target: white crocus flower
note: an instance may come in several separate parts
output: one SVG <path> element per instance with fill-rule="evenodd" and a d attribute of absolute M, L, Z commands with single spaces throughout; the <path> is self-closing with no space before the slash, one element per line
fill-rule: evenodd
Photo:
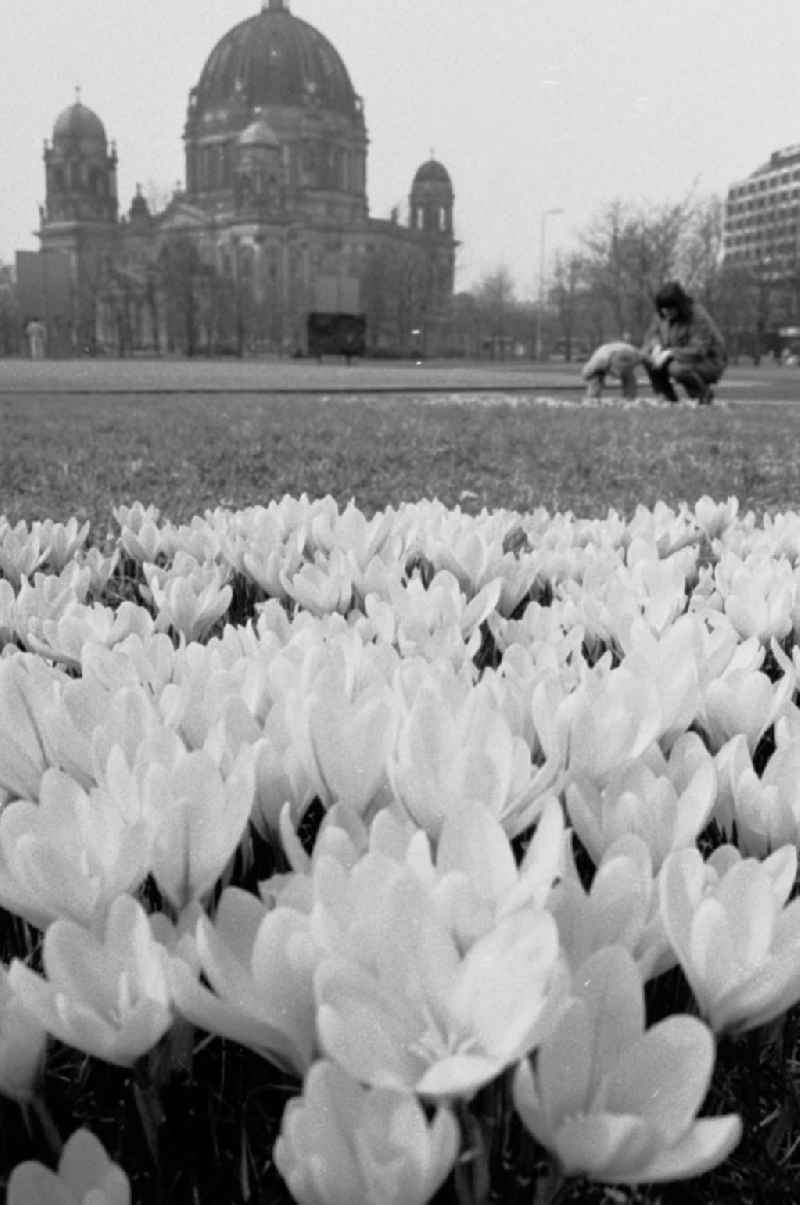
<path fill-rule="evenodd" d="M 267 908 L 258 898 L 237 888 L 227 888 L 222 894 L 213 923 L 201 916 L 195 935 L 197 960 L 208 985 L 201 985 L 192 967 L 180 960 L 171 961 L 170 978 L 175 1005 L 184 1017 L 211 1033 L 236 1041 L 294 1074 L 303 1074 L 309 1068 L 317 1048 L 312 978 L 321 954 L 311 936 L 309 915 L 290 907 Z"/>
<path fill-rule="evenodd" d="M 527 1129 L 554 1157 L 563 1176 L 583 1175 L 604 1183 L 638 1184 L 696 1177 L 723 1161 L 738 1143 L 743 1129 L 738 1115 L 696 1119 L 711 1080 L 715 1053 L 713 1036 L 702 1022 L 691 1016 L 673 1015 L 646 1030 L 642 985 L 631 955 L 616 945 L 597 952 L 581 967 L 573 993 L 552 1031 L 538 1050 L 535 1067 L 525 1060 L 516 1071 L 513 1088 L 514 1103 Z"/>
<path fill-rule="evenodd" d="M 47 548 L 42 546 L 40 535 L 35 529 L 29 530 L 25 522 L 21 521 L 14 527 L 0 528 L 0 573 L 18 590 L 23 578 L 31 579 L 35 571 L 45 562 L 47 555 Z"/>
<path fill-rule="evenodd" d="M 46 657 L 62 661 L 74 667 L 80 666 L 85 645 L 91 643 L 104 645 L 109 648 L 133 635 L 147 640 L 153 630 L 154 622 L 147 609 L 124 600 L 118 607 L 114 608 L 94 604 L 90 606 L 76 604 L 60 617 L 53 619 L 44 619 L 29 632 L 26 641 L 28 647 Z"/>
<path fill-rule="evenodd" d="M 645 842 L 633 833 L 620 837 L 606 849 L 588 888 L 583 887 L 574 859 L 571 836 L 567 834 L 564 873 L 550 894 L 547 905 L 557 923 L 562 950 L 573 973 L 594 953 L 606 946 L 617 945 L 624 947 L 634 958 L 643 982 L 674 966 L 674 958 L 660 920 L 657 886 L 649 850 Z"/>
<path fill-rule="evenodd" d="M 682 850 L 672 854 L 665 864 L 659 882 L 661 911 L 664 929 L 695 996 L 701 1013 L 716 1032 L 749 1030 L 773 1020 L 800 1001 L 800 898 L 785 904 L 793 885 L 797 864 L 797 849 L 786 845 L 762 862 L 742 857 L 728 846 L 717 849 L 706 864 L 697 850 Z"/>
<path fill-rule="evenodd" d="M 43 946 L 44 979 L 18 960 L 11 962 L 8 981 L 22 1003 L 51 1035 L 67 1045 L 112 1064 L 129 1067 L 156 1045 L 172 1023 L 173 1013 L 166 973 L 167 957 L 164 947 L 154 938 L 147 915 L 132 897 L 122 894 L 110 907 L 101 937 L 70 920 L 54 920 L 45 934 Z"/>
<path fill-rule="evenodd" d="M 740 733 L 745 736 L 750 753 L 754 751 L 762 735 L 787 709 L 796 685 L 796 673 L 784 672 L 775 684 L 760 668 L 764 655 L 764 648 L 753 638 L 740 645 L 721 675 L 707 682 L 702 691 L 700 712 L 698 718 L 706 734 L 712 752 L 717 752 L 727 740 Z"/>
<path fill-rule="evenodd" d="M 454 679 L 437 681 L 432 675 L 423 675 L 420 686 L 400 721 L 394 748 L 387 762 L 388 775 L 394 799 L 414 822 L 435 839 L 448 812 L 463 802 L 477 801 L 488 807 L 512 837 L 535 821 L 552 787 L 555 774 L 539 775 L 531 760 L 530 748 L 521 737 L 516 736 L 487 689 L 458 687 Z"/>
<path fill-rule="evenodd" d="M 232 597 L 232 587 L 226 582 L 227 568 L 211 563 L 198 563 L 188 554 L 176 556 L 171 570 L 162 570 L 151 564 L 144 564 L 144 571 L 153 603 L 157 611 L 157 628 L 163 631 L 171 628 L 189 641 L 200 640 L 227 611 Z"/>
<path fill-rule="evenodd" d="M 800 835 L 800 738 L 780 743 L 770 758 L 760 777 L 755 771 L 745 737 L 739 734 L 725 744 L 716 756 L 721 789 L 715 808 L 715 816 L 730 838 L 735 823 L 736 843 L 743 854 L 760 858 L 789 843 L 796 844 Z"/>
<path fill-rule="evenodd" d="M 145 507 L 139 502 L 135 502 L 129 507 L 119 505 L 113 509 L 114 517 L 121 527 L 120 543 L 127 555 L 140 563 L 154 563 L 163 551 L 167 525 L 159 526 L 160 511 L 152 505 Z"/>
<path fill-rule="evenodd" d="M 372 805 L 386 803 L 387 783 L 386 763 L 394 741 L 399 707 L 396 697 L 388 685 L 367 686 L 349 696 L 339 674 L 322 674 L 306 698 L 304 718 L 316 777 L 322 786 L 322 797 L 326 807 L 339 802 L 364 815 Z"/>
<path fill-rule="evenodd" d="M 47 519 L 34 523 L 32 528 L 37 534 L 42 545 L 46 550 L 46 562 L 51 572 L 60 573 L 82 548 L 89 534 L 90 522 L 85 520 L 81 525 L 74 515 L 64 523 Z"/>
<path fill-rule="evenodd" d="M 792 569 L 786 561 L 781 562 L 765 556 L 743 562 L 733 573 L 724 598 L 724 610 L 741 639 L 755 638 L 767 646 L 772 639 L 781 640 L 791 632 L 797 588 Z"/>
<path fill-rule="evenodd" d="M 716 503 L 709 495 L 703 495 L 696 503 L 694 509 L 694 519 L 709 540 L 717 539 L 735 522 L 739 507 L 739 502 L 737 498 L 731 495 L 725 503 Z"/>
<path fill-rule="evenodd" d="M 624 664 L 616 669 L 596 669 L 586 673 L 580 684 L 558 707 L 557 723 L 568 751 L 568 767 L 571 777 L 591 782 L 601 789 L 615 773 L 638 760 L 662 733 L 665 727 L 661 701 L 655 682 L 650 678 L 628 670 Z"/>
<path fill-rule="evenodd" d="M 43 694 L 50 684 L 48 672 L 42 667 L 38 669 L 33 659 L 15 655 L 0 660 L 0 787 L 15 797 L 37 798 L 41 777 L 47 763 L 37 719 L 37 711 L 41 706 Z"/>
<path fill-rule="evenodd" d="M 56 1174 L 36 1160 L 19 1163 L 13 1170 L 8 1183 L 6 1205 L 39 1205 L 45 1201 L 50 1205 L 131 1205 L 131 1190 L 128 1178 L 122 1169 L 110 1160 L 100 1141 L 88 1129 L 82 1128 L 75 1131 L 63 1146 Z"/>
<path fill-rule="evenodd" d="M 9 983 L 6 969 L 0 966 L 0 1094 L 21 1102 L 28 1101 L 33 1096 L 38 1077 L 44 1065 L 46 1041 L 46 1032 L 38 1019 L 26 1009 Z"/>
<path fill-rule="evenodd" d="M 397 854 L 420 878 L 430 892 L 438 913 L 451 929 L 463 950 L 490 931 L 499 920 L 523 908 L 543 908 L 563 868 L 564 822 L 561 803 L 553 795 L 545 805 L 521 862 L 517 864 L 509 839 L 498 819 L 482 804 L 475 802 L 459 805 L 445 816 L 433 858 L 429 841 L 419 829 L 414 836 L 400 833 Z M 376 839 L 371 836 L 370 846 L 375 849 Z M 376 824 L 373 829 L 380 840 Z"/>
<path fill-rule="evenodd" d="M 381 1087 L 365 1088 L 332 1062 L 323 1059 L 313 1065 L 304 1082 L 302 1096 L 291 1100 L 284 1111 L 280 1135 L 274 1147 L 274 1162 L 298 1205 L 339 1205 L 347 1201 L 363 1205 L 423 1205 L 433 1197 L 455 1163 L 460 1143 L 459 1128 L 451 1111 L 440 1107 L 429 1121 L 417 1099 L 409 1093 Z"/>
<path fill-rule="evenodd" d="M 609 846 L 626 833 L 635 833 L 646 842 L 656 872 L 670 851 L 692 845 L 709 820 L 716 797 L 717 778 L 714 762 L 696 733 L 685 733 L 673 745 L 667 760 L 655 744 L 637 761 L 624 767 L 609 777 L 605 786 L 600 790 L 588 776 L 575 778 L 568 786 L 566 795 L 568 815 L 576 833 L 595 864 L 599 863 Z"/>
<path fill-rule="evenodd" d="M 234 853 L 246 830 L 254 796 L 252 751 L 245 748 L 238 755 L 229 773 L 224 778 L 206 750 L 183 752 L 170 764 L 155 761 L 149 764 L 141 756 L 137 776 L 142 813 L 153 828 L 151 867 L 157 883 L 178 913 L 194 900 L 201 900 L 213 888 Z"/>
<path fill-rule="evenodd" d="M 49 765 L 60 765 L 71 770 L 73 761 L 84 767 L 88 758 L 85 733 L 77 731 L 72 724 L 73 715 L 70 704 L 62 700 L 81 692 L 82 687 L 32 654 L 16 654 L 0 659 L 0 789 L 7 791 L 11 798 L 37 799 L 42 775 Z M 84 710 L 89 716 L 94 713 L 90 704 Z"/>
<path fill-rule="evenodd" d="M 650 680 L 656 685 L 661 706 L 663 731 L 658 739 L 663 749 L 669 748 L 676 738 L 688 729 L 696 716 L 700 705 L 700 664 L 703 659 L 703 640 L 702 623 L 696 615 L 683 615 L 670 625 L 662 635 L 655 635 L 644 619 L 633 620 L 624 642 L 625 666 L 628 671 Z"/>
<path fill-rule="evenodd" d="M 317 616 L 321 616 L 336 612 L 347 614 L 351 606 L 353 591 L 353 571 L 345 553 L 340 548 L 333 548 L 326 558 L 321 555 L 314 563 L 307 561 L 290 575 L 285 566 L 279 573 L 279 578 L 285 592 L 299 607 Z"/>
<path fill-rule="evenodd" d="M 0 813 L 0 904 L 41 929 L 59 917 L 67 917 L 90 928 L 103 922 L 108 904 L 123 892 L 136 889 L 145 878 L 150 866 L 151 833 L 148 825 L 140 818 L 128 819 L 110 796 L 97 788 L 87 793 L 69 777 L 51 768 L 42 776 L 39 804 L 23 800 L 12 802 Z"/>
<path fill-rule="evenodd" d="M 315 975 L 318 1031 L 324 1052 L 355 1078 L 372 1086 L 409 1090 L 430 1099 L 471 1098 L 478 1089 L 535 1046 L 552 1021 L 553 1010 L 561 1001 L 564 983 L 555 924 L 546 912 L 526 908 L 503 918 L 462 955 L 417 876 L 408 872 L 395 876 L 374 907 L 372 917 L 361 916 L 351 925 L 350 948 L 324 959 Z"/>

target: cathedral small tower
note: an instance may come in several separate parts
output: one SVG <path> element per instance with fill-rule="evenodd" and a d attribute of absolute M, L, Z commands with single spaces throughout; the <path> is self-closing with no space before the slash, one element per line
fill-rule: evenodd
<path fill-rule="evenodd" d="M 432 157 L 419 167 L 414 177 L 409 198 L 409 222 L 411 229 L 429 235 L 437 235 L 452 239 L 453 234 L 453 211 L 454 193 L 450 177 L 445 167 L 438 161 Z"/>
<path fill-rule="evenodd" d="M 42 273 L 46 264 L 49 277 L 59 271 L 68 276 L 68 288 L 56 289 L 52 280 L 48 286 L 45 302 L 50 345 L 74 350 L 94 347 L 96 337 L 98 304 L 104 277 L 118 240 L 117 154 L 113 143 L 110 150 L 102 120 L 77 97 L 74 103 L 60 113 L 55 122 L 50 143 L 45 143 L 46 201 L 40 211 L 41 219 L 38 234 L 42 255 Z"/>
<path fill-rule="evenodd" d="M 82 222 L 105 225 L 116 223 L 118 209 L 116 173 L 117 157 L 115 148 L 108 149 L 105 129 L 100 118 L 78 99 L 59 115 L 54 125 L 51 143 L 45 145 L 44 156 L 46 175 L 46 200 L 43 226 L 66 223 Z"/>

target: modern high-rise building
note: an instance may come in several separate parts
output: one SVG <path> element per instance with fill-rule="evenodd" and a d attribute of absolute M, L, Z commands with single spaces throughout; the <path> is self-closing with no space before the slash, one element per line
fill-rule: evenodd
<path fill-rule="evenodd" d="M 440 344 L 454 287 L 455 248 L 452 181 L 445 167 L 432 156 L 419 167 L 410 185 L 407 222 L 395 212 L 384 220 L 370 216 L 366 187 L 368 142 L 364 107 L 341 56 L 324 35 L 290 11 L 287 0 L 264 0 L 260 10 L 228 31 L 211 51 L 189 96 L 184 128 L 185 185 L 156 213 L 138 189 L 126 213 L 120 213 L 117 185 L 118 152 L 99 117 L 78 98 L 58 116 L 44 151 L 46 199 L 40 210 L 40 264 L 29 272 L 33 297 L 58 265 L 69 264 L 71 299 L 67 322 L 71 345 L 121 352 L 138 349 L 302 351 L 306 345 L 307 314 L 316 310 L 364 313 L 367 319 L 368 348 L 398 352 L 420 343 L 433 353 Z"/>
<path fill-rule="evenodd" d="M 800 143 L 773 152 L 768 160 L 746 178 L 730 186 L 726 200 L 723 245 L 724 261 L 730 266 L 749 268 L 777 277 L 797 270 L 800 259 Z"/>

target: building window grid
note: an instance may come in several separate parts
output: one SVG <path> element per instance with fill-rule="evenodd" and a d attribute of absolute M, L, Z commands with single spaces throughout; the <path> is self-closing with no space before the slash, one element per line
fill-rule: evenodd
<path fill-rule="evenodd" d="M 746 184 L 733 186 L 729 191 L 723 237 L 727 250 L 736 252 L 737 258 L 748 259 L 767 254 L 783 255 L 793 253 L 798 240 L 798 211 L 797 198 L 800 194 L 800 188 L 794 182 L 800 180 L 800 168 L 793 165 Z"/>

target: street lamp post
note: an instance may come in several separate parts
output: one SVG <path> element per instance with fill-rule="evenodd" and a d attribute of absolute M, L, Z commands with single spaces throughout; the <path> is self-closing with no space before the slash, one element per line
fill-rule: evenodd
<path fill-rule="evenodd" d="M 537 361 L 542 360 L 542 313 L 544 301 L 545 254 L 546 238 L 546 225 L 548 217 L 563 214 L 563 208 L 551 208 L 542 212 L 540 230 L 539 269 L 539 281 L 538 300 L 536 312 L 536 347 L 535 352 Z"/>

